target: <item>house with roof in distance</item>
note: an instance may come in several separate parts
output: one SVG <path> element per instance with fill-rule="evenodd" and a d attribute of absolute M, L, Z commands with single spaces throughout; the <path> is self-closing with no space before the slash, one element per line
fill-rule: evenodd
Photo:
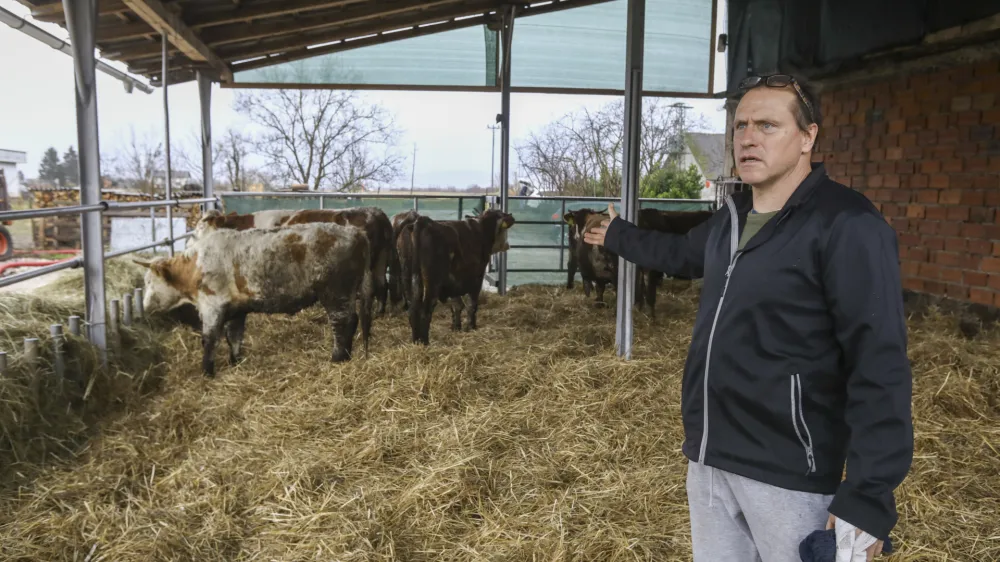
<path fill-rule="evenodd" d="M 0 170 L 3 170 L 6 180 L 8 195 L 10 197 L 16 197 L 20 196 L 22 188 L 19 178 L 17 166 L 27 162 L 26 152 L 22 151 L 4 149 L 0 149 Z"/>
<path fill-rule="evenodd" d="M 680 158 L 680 166 L 685 169 L 694 164 L 699 172 L 704 183 L 700 196 L 701 199 L 715 199 L 716 180 L 724 176 L 725 158 L 725 133 L 701 133 L 689 132 L 685 134 L 684 152 Z"/>

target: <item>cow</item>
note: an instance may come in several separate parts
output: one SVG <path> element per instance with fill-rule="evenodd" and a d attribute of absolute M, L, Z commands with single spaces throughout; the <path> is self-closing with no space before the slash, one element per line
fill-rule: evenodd
<path fill-rule="evenodd" d="M 348 361 L 353 355 L 353 341 L 360 319 L 363 347 L 367 357 L 371 320 L 372 280 L 368 239 L 362 230 L 333 223 L 310 223 L 270 229 L 222 229 L 206 231 L 182 252 L 172 257 L 160 257 L 150 262 L 133 260 L 147 269 L 144 279 L 144 309 L 151 312 L 171 310 L 189 302 L 197 308 L 202 328 L 202 370 L 207 377 L 215 376 L 214 350 L 223 329 L 229 345 L 231 365 L 239 362 L 246 317 L 250 313 L 279 313 L 294 314 L 318 302 L 326 311 L 334 333 L 332 361 Z M 363 301 L 355 308 L 359 293 Z"/>
<path fill-rule="evenodd" d="M 618 290 L 618 256 L 602 247 L 595 247 L 583 241 L 583 233 L 600 225 L 609 215 L 605 212 L 599 213 L 590 209 L 581 209 L 566 213 L 564 219 L 574 231 L 576 240 L 571 239 L 571 256 L 575 256 L 576 262 L 570 272 L 571 277 L 578 267 L 583 281 L 585 295 L 589 296 L 592 284 L 597 284 L 597 303 L 603 303 L 603 294 L 605 286 L 609 284 Z M 711 217 L 713 213 L 709 211 L 668 211 L 648 208 L 639 210 L 638 227 L 677 234 L 686 234 L 690 229 Z M 639 267 L 636 272 L 636 304 L 641 311 L 648 305 L 650 315 L 655 318 L 656 292 L 664 277 L 662 272 Z"/>
<path fill-rule="evenodd" d="M 402 310 L 407 310 L 409 305 L 408 292 L 404 288 L 401 274 L 402 268 L 398 242 L 400 234 L 404 227 L 414 222 L 420 215 L 416 210 L 408 210 L 395 214 L 392 219 L 393 241 L 389 264 L 389 282 L 390 300 L 393 308 L 401 303 Z"/>
<path fill-rule="evenodd" d="M 514 216 L 499 210 L 488 210 L 475 217 L 462 220 L 435 221 L 423 215 L 402 228 L 397 244 L 402 271 L 401 276 L 409 304 L 409 317 L 413 342 L 428 345 L 431 320 L 437 302 L 452 301 L 452 331 L 462 330 L 461 314 L 465 306 L 464 297 L 468 295 L 470 303 L 465 330 L 475 330 L 480 293 L 491 254 L 509 249 L 506 235 L 515 222 Z"/>
<path fill-rule="evenodd" d="M 369 265 L 372 273 L 375 297 L 378 303 L 377 313 L 381 315 L 385 313 L 388 298 L 389 286 L 386 279 L 387 268 L 391 260 L 394 245 L 393 228 L 389 218 L 382 210 L 376 207 L 358 207 L 332 210 L 299 210 L 279 222 L 280 226 L 286 226 L 316 222 L 328 222 L 356 227 L 364 231 L 368 239 L 371 253 L 371 261 Z"/>
<path fill-rule="evenodd" d="M 274 228 L 315 222 L 322 223 L 327 222 L 353 226 L 363 230 L 368 238 L 371 255 L 370 267 L 372 271 L 375 296 L 378 303 L 377 313 L 381 316 L 385 311 L 388 292 L 386 273 L 392 250 L 392 226 L 387 215 L 377 207 L 359 207 L 355 208 L 320 210 L 311 209 L 293 210 L 275 210 L 259 211 L 249 215 L 240 215 L 233 213 L 226 215 L 210 211 L 200 220 L 196 228 L 196 237 L 210 229 L 228 229 L 243 230 L 253 228 Z"/>
<path fill-rule="evenodd" d="M 265 210 L 241 215 L 234 212 L 225 215 L 214 208 L 205 212 L 197 222 L 194 231 L 194 238 L 198 238 L 209 229 L 225 229 L 244 230 L 252 228 L 273 228 L 278 226 L 296 211 L 292 210 Z"/>
<path fill-rule="evenodd" d="M 595 284 L 597 285 L 596 303 L 604 304 L 603 296 L 607 284 L 617 288 L 617 272 L 618 256 L 602 246 L 594 246 L 584 241 L 583 234 L 589 230 L 600 226 L 601 222 L 609 217 L 607 213 L 600 213 L 591 209 L 580 209 L 565 213 L 564 220 L 570 227 L 570 255 L 567 288 L 572 288 L 572 281 L 578 268 L 582 279 L 585 296 L 589 297 Z"/>

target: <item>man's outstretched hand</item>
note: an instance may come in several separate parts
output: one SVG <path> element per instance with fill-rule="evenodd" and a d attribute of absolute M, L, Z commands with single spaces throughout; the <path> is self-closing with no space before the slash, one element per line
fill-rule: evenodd
<path fill-rule="evenodd" d="M 609 219 L 603 220 L 600 226 L 592 229 L 584 233 L 584 241 L 589 244 L 600 246 L 604 246 L 605 237 L 608 226 L 618 215 L 615 210 L 613 203 L 609 203 L 608 209 Z"/>

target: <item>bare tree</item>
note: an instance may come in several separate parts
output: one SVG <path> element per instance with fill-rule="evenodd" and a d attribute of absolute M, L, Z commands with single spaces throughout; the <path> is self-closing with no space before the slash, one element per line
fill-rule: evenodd
<path fill-rule="evenodd" d="M 587 109 L 565 115 L 536 133 L 531 133 L 526 140 L 515 147 L 520 161 L 534 184 L 544 190 L 566 195 L 593 195 L 618 196 L 621 190 L 624 141 L 624 100 L 615 100 L 595 111 Z M 704 127 L 704 118 L 694 119 L 679 105 L 664 105 L 658 100 L 644 101 L 640 139 L 640 178 L 645 176 L 679 157 L 683 151 L 685 131 Z"/>
<path fill-rule="evenodd" d="M 200 130 L 190 132 L 179 144 L 181 146 L 172 147 L 172 158 L 176 160 L 176 164 L 192 174 L 192 182 L 201 184 L 203 180 L 202 140 Z M 213 180 L 216 181 L 220 177 L 218 173 L 218 166 L 223 148 L 223 143 L 219 140 L 214 139 L 212 143 L 212 160 Z"/>
<path fill-rule="evenodd" d="M 137 136 L 134 127 L 130 127 L 130 134 L 127 142 L 106 154 L 102 154 L 102 168 L 117 176 L 135 188 L 155 195 L 154 177 L 156 172 L 163 169 L 164 153 L 162 142 L 156 140 L 151 131 L 147 131 Z"/>
<path fill-rule="evenodd" d="M 390 115 L 380 107 L 363 105 L 354 93 L 329 90 L 298 90 L 246 90 L 237 94 L 236 108 L 262 129 L 263 133 L 257 144 L 257 148 L 283 180 L 306 184 L 313 190 L 327 190 L 342 191 L 359 189 L 365 182 L 380 183 L 392 181 L 401 173 L 402 158 L 393 152 L 398 134 Z"/>
<path fill-rule="evenodd" d="M 256 175 L 261 176 L 249 166 L 249 159 L 253 152 L 253 139 L 249 135 L 230 128 L 226 132 L 221 142 L 220 154 L 229 184 L 234 191 L 246 191 L 251 183 L 250 179 Z M 259 182 L 270 184 L 271 180 Z"/>

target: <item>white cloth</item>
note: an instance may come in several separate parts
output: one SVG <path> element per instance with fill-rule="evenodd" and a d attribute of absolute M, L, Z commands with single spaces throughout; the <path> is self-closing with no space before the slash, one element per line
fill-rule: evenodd
<path fill-rule="evenodd" d="M 867 549 L 877 542 L 876 538 L 863 531 L 858 534 L 856 527 L 839 518 L 835 518 L 835 531 L 837 548 L 835 562 L 867 562 Z"/>

